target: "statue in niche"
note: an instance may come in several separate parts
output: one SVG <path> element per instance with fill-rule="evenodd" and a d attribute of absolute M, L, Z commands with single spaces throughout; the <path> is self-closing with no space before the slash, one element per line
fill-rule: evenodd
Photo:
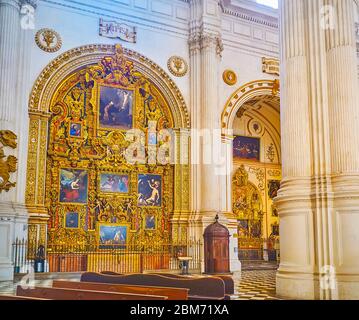
<path fill-rule="evenodd" d="M 245 169 L 245 166 L 243 165 L 242 164 L 235 174 L 233 181 L 235 185 L 239 187 L 246 186 L 248 183 L 248 173 Z"/>

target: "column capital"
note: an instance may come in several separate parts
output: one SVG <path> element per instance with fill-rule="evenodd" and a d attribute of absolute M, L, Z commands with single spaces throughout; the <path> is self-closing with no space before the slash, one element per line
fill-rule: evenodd
<path fill-rule="evenodd" d="M 29 5 L 33 7 L 35 9 L 37 8 L 38 0 L 21 0 L 21 5 Z"/>
<path fill-rule="evenodd" d="M 6 5 L 11 6 L 19 10 L 20 10 L 21 4 L 21 0 L 0 0 L 0 6 L 2 6 Z"/>
<path fill-rule="evenodd" d="M 195 51 L 199 51 L 207 49 L 213 49 L 215 50 L 217 55 L 221 57 L 222 57 L 222 53 L 224 49 L 223 44 L 222 38 L 220 34 L 218 34 L 203 32 L 195 31 L 190 35 L 189 42 L 189 47 L 191 52 Z"/>

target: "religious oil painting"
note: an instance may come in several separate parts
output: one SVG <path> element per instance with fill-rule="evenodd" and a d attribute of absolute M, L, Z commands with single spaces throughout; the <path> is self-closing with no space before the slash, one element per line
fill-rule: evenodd
<path fill-rule="evenodd" d="M 274 180 L 270 180 L 268 183 L 268 195 L 270 199 L 273 199 L 277 197 L 278 192 L 280 188 L 280 181 Z"/>
<path fill-rule="evenodd" d="M 129 192 L 129 176 L 127 175 L 120 174 L 102 173 L 100 176 L 100 188 L 101 192 L 108 193 L 120 193 L 125 194 Z"/>
<path fill-rule="evenodd" d="M 100 90 L 99 117 L 100 128 L 108 129 L 127 130 L 132 129 L 133 121 L 133 110 L 134 96 L 133 91 L 114 87 L 104 86 L 100 86 Z"/>
<path fill-rule="evenodd" d="M 248 220 L 238 220 L 238 234 L 239 238 L 245 238 L 249 236 L 249 224 Z"/>
<path fill-rule="evenodd" d="M 78 229 L 79 227 L 79 213 L 77 212 L 67 212 L 65 215 L 65 228 L 72 229 Z"/>
<path fill-rule="evenodd" d="M 251 226 L 251 230 L 250 234 L 252 238 L 261 238 L 262 234 L 262 224 L 260 220 L 256 220 L 255 222 L 254 220 Z"/>
<path fill-rule="evenodd" d="M 81 123 L 71 122 L 70 125 L 70 129 L 69 133 L 70 137 L 77 138 L 81 138 L 82 136 L 82 125 Z"/>
<path fill-rule="evenodd" d="M 128 227 L 123 225 L 122 225 L 103 224 L 99 226 L 99 244 L 101 249 L 111 248 L 126 245 L 127 241 Z"/>
<path fill-rule="evenodd" d="M 140 174 L 138 177 L 138 205 L 148 207 L 160 207 L 162 204 L 162 176 L 154 174 Z"/>
<path fill-rule="evenodd" d="M 260 161 L 260 139 L 256 138 L 240 136 L 236 136 L 234 139 L 233 144 L 233 153 L 234 159 L 241 160 L 249 160 Z"/>
<path fill-rule="evenodd" d="M 88 175 L 87 171 L 83 170 L 73 169 L 60 169 L 60 202 L 65 203 L 74 203 L 85 204 L 87 203 L 88 185 Z"/>
<path fill-rule="evenodd" d="M 146 215 L 145 218 L 145 229 L 148 230 L 155 230 L 156 228 L 156 216 L 154 215 Z"/>

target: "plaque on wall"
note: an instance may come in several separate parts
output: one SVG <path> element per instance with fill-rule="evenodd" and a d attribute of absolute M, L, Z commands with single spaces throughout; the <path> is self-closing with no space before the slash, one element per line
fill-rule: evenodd
<path fill-rule="evenodd" d="M 280 64 L 278 59 L 274 58 L 267 58 L 263 57 L 262 60 L 262 68 L 263 72 L 269 74 L 279 76 L 280 74 Z"/>
<path fill-rule="evenodd" d="M 132 43 L 136 43 L 137 37 L 137 28 L 123 23 L 121 23 L 114 21 L 106 21 L 102 19 L 100 19 L 99 26 L 99 35 L 104 37 L 113 38 L 118 38 L 124 41 Z"/>

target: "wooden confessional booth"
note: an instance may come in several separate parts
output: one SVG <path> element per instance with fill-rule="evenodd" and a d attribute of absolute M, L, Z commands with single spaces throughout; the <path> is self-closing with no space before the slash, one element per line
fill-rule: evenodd
<path fill-rule="evenodd" d="M 204 233 L 204 239 L 205 261 L 205 274 L 225 274 L 230 273 L 229 243 L 230 234 L 227 228 L 218 222 L 219 218 L 217 214 L 215 223 L 212 224 L 207 227 Z"/>

